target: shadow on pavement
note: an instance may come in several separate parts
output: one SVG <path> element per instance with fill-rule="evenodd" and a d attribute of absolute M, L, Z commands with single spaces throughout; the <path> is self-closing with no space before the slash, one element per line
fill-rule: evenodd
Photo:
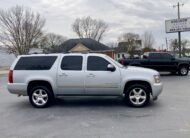
<path fill-rule="evenodd" d="M 108 108 L 115 107 L 134 108 L 127 105 L 123 98 L 119 97 L 71 97 L 73 98 L 67 97 L 65 97 L 60 99 L 56 99 L 53 105 L 48 108 L 50 108 L 59 107 L 64 109 L 65 107 L 68 108 L 82 107 L 87 108 L 94 108 L 94 109 L 98 107 L 103 107 Z M 28 100 L 29 99 L 25 99 L 25 100 L 16 101 L 13 103 L 11 103 L 11 107 L 13 108 L 20 109 L 30 109 L 34 108 L 30 104 Z M 159 103 L 159 101 L 153 101 L 151 100 L 150 104 L 143 108 L 151 108 L 151 107 L 155 108 L 161 106 Z M 139 109 L 141 109 L 140 107 Z"/>
<path fill-rule="evenodd" d="M 128 106 L 122 97 L 77 97 L 75 98 L 68 98 L 56 99 L 56 101 L 54 105 L 54 106 L 65 107 L 90 107 L 94 108 L 99 107 L 122 107 L 135 108 L 133 107 Z M 157 106 L 157 103 L 152 101 L 151 101 L 149 105 L 147 107 Z"/>

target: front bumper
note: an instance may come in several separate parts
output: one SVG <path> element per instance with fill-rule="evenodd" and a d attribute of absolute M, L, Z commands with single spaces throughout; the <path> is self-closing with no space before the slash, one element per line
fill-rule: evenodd
<path fill-rule="evenodd" d="M 153 98 L 157 98 L 161 93 L 163 89 L 163 84 L 161 83 L 156 84 L 158 83 L 156 83 L 152 85 L 152 96 Z"/>
<path fill-rule="evenodd" d="M 26 84 L 22 84 L 18 83 L 20 84 L 16 83 L 8 83 L 7 86 L 8 91 L 13 94 L 21 95 L 25 96 L 29 95 L 27 93 L 27 85 Z"/>

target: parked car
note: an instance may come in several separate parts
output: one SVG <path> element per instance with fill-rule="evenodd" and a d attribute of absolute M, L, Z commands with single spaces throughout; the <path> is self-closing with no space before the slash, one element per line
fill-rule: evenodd
<path fill-rule="evenodd" d="M 149 52 L 144 54 L 142 59 L 122 59 L 118 61 L 125 66 L 129 65 L 132 66 L 137 66 L 154 69 L 161 72 L 171 72 L 173 74 L 177 73 L 182 76 L 184 76 L 188 75 L 189 71 L 190 64 L 190 60 L 186 58 L 177 58 L 168 53 L 164 52 Z"/>
<path fill-rule="evenodd" d="M 160 76 L 158 72 L 153 70 L 137 67 L 125 67 L 120 64 L 109 57 L 105 55 L 101 54 L 40 54 L 38 55 L 18 56 L 12 65 L 9 72 L 9 76 L 8 89 L 10 93 L 25 96 L 29 96 L 29 100 L 34 107 L 41 108 L 46 107 L 52 103 L 55 97 L 56 98 L 67 96 L 124 96 L 128 104 L 137 107 L 142 107 L 148 104 L 150 100 L 151 95 L 155 101 L 161 92 L 163 87 L 160 81 Z"/>

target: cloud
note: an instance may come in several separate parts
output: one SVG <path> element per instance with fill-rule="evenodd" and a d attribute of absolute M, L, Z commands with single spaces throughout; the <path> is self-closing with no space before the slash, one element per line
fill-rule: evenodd
<path fill-rule="evenodd" d="M 176 18 L 177 14 L 177 9 L 172 8 L 172 5 L 177 3 L 177 0 L 155 0 L 157 1 L 149 0 L 96 0 L 26 0 L 0 0 L 0 8 L 5 9 L 17 5 L 21 5 L 29 7 L 33 10 L 43 15 L 46 19 L 46 30 L 52 32 L 56 33 L 61 34 L 70 38 L 78 37 L 73 33 L 71 25 L 77 17 L 90 16 L 93 18 L 101 19 L 109 24 L 109 30 L 106 34 L 103 42 L 108 43 L 108 42 L 117 41 L 118 37 L 123 33 L 128 32 L 133 32 L 141 34 L 145 31 L 151 31 L 154 35 L 157 42 L 157 47 L 158 47 L 165 43 L 165 38 L 166 36 L 170 38 L 176 37 L 176 35 L 166 35 L 165 32 L 164 20 L 172 18 Z M 186 4 L 182 9 L 182 17 L 189 16 L 190 8 L 189 10 L 190 3 L 186 0 L 180 1 Z M 186 37 L 190 35 L 187 32 Z"/>

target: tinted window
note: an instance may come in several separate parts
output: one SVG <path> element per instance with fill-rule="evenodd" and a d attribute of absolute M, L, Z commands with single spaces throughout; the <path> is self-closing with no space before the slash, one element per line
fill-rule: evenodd
<path fill-rule="evenodd" d="M 172 57 L 170 54 L 166 53 L 151 53 L 150 56 L 151 59 L 171 59 Z"/>
<path fill-rule="evenodd" d="M 110 64 L 108 61 L 103 58 L 94 56 L 90 56 L 88 57 L 87 66 L 87 70 L 94 71 L 107 71 L 107 67 L 109 63 Z"/>
<path fill-rule="evenodd" d="M 61 69 L 64 70 L 82 70 L 82 56 L 66 56 L 64 57 L 63 57 L 61 65 Z"/>
<path fill-rule="evenodd" d="M 173 57 L 171 55 L 166 53 L 167 54 L 162 54 L 161 58 L 164 59 L 171 59 Z"/>
<path fill-rule="evenodd" d="M 55 56 L 37 56 L 35 57 L 21 57 L 17 63 L 14 70 L 49 70 L 51 68 L 55 61 L 57 57 Z"/>
<path fill-rule="evenodd" d="M 149 57 L 151 58 L 149 59 L 160 59 L 161 57 L 160 53 L 150 53 Z"/>

